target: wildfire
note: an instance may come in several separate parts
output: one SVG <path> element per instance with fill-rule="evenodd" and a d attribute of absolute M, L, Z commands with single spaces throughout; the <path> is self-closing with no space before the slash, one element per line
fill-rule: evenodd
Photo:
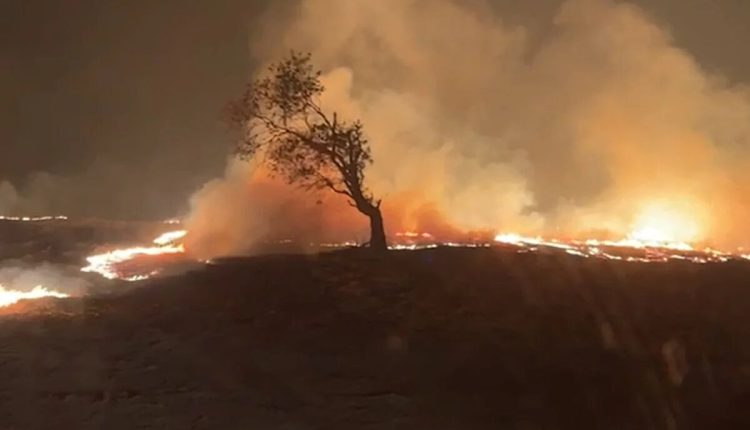
<path fill-rule="evenodd" d="M 673 206 L 662 204 L 651 204 L 643 209 L 634 221 L 631 231 L 627 239 L 645 246 L 679 248 L 689 248 L 687 243 L 697 240 L 701 231 L 699 223 L 692 217 L 688 215 L 688 211 Z"/>
<path fill-rule="evenodd" d="M 82 268 L 82 272 L 97 273 L 106 278 L 111 279 L 119 279 L 127 281 L 134 281 L 146 279 L 158 273 L 158 269 L 147 272 L 149 273 L 127 274 L 123 273 L 120 267 L 128 262 L 144 257 L 152 257 L 166 255 L 176 255 L 184 253 L 184 246 L 176 242 L 185 237 L 188 231 L 183 230 L 177 230 L 164 233 L 152 241 L 155 246 L 118 249 L 108 252 L 87 257 L 88 265 Z"/>
<path fill-rule="evenodd" d="M 645 209 L 633 222 L 631 232 L 619 240 L 564 240 L 525 236 L 514 233 L 502 233 L 490 238 L 446 242 L 427 232 L 406 231 L 394 233 L 390 250 L 411 250 L 433 248 L 440 246 L 469 247 L 513 246 L 520 252 L 532 252 L 546 250 L 553 250 L 584 258 L 594 258 L 634 262 L 663 262 L 677 260 L 699 263 L 722 262 L 733 260 L 750 260 L 750 253 L 739 251 L 734 253 L 708 248 L 696 248 L 690 243 L 700 232 L 697 224 L 669 207 L 654 205 Z M 167 231 L 154 239 L 152 245 L 118 249 L 87 257 L 88 264 L 81 271 L 97 273 L 106 278 L 133 281 L 147 279 L 159 273 L 173 255 L 175 259 L 180 259 L 185 250 L 181 242 L 188 234 L 187 230 Z M 321 249 L 355 247 L 361 244 L 351 242 L 310 244 Z M 177 220 L 167 220 L 167 224 L 177 224 Z M 289 238 L 277 243 L 293 243 Z"/>
<path fill-rule="evenodd" d="M 22 291 L 7 289 L 0 284 L 0 307 L 6 307 L 16 303 L 21 300 L 30 299 L 38 299 L 48 297 L 65 298 L 70 296 L 67 294 L 52 290 L 47 289 L 41 286 L 37 286 L 29 291 Z"/>
<path fill-rule="evenodd" d="M 495 242 L 515 246 L 524 251 L 551 248 L 561 249 L 570 254 L 579 256 L 638 262 L 664 262 L 672 260 L 680 260 L 698 263 L 723 262 L 734 260 L 750 260 L 740 248 L 737 252 L 728 252 L 706 247 L 696 248 L 694 244 L 699 242 L 704 233 L 700 215 L 700 205 L 688 200 L 677 200 L 673 202 L 653 201 L 643 207 L 631 224 L 630 232 L 621 240 L 572 240 L 566 241 L 536 237 L 526 237 L 512 233 L 498 234 L 495 238 Z"/>
<path fill-rule="evenodd" d="M 628 238 L 616 241 L 591 239 L 583 241 L 563 241 L 555 239 L 543 239 L 539 237 L 526 237 L 516 234 L 498 234 L 494 239 L 497 243 L 514 246 L 525 252 L 548 248 L 560 249 L 569 254 L 587 258 L 591 257 L 614 260 L 637 262 L 664 262 L 672 260 L 682 260 L 696 263 L 723 262 L 740 259 L 750 259 L 747 255 L 725 252 L 710 248 L 696 249 L 684 242 L 672 242 L 657 240 L 652 236 L 644 240 L 635 239 L 635 234 L 629 234 Z"/>

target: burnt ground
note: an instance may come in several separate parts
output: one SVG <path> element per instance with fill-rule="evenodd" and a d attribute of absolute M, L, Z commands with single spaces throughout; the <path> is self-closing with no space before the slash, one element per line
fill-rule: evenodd
<path fill-rule="evenodd" d="M 71 300 L 20 303 L 0 320 L 0 428 L 5 429 L 507 429 L 709 429 L 750 428 L 750 264 L 734 263 L 701 265 L 685 263 L 647 264 L 587 260 L 556 254 L 515 254 L 508 250 L 443 248 L 373 257 L 356 250 L 315 256 L 274 256 L 227 260 L 181 276 L 152 281 L 126 293 Z"/>

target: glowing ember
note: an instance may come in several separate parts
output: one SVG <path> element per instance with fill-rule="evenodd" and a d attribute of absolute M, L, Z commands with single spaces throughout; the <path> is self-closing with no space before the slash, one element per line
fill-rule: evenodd
<path fill-rule="evenodd" d="M 428 249 L 440 246 L 481 248 L 501 244 L 515 247 L 521 253 L 545 250 L 555 250 L 583 258 L 594 258 L 633 262 L 665 262 L 675 260 L 697 263 L 724 262 L 732 260 L 750 260 L 750 254 L 740 252 L 730 253 L 709 248 L 695 249 L 688 243 L 670 240 L 680 235 L 663 232 L 657 227 L 660 217 L 644 217 L 653 221 L 639 221 L 635 230 L 627 238 L 620 240 L 569 240 L 547 239 L 540 237 L 528 237 L 513 233 L 496 234 L 493 241 L 489 239 L 446 242 L 438 240 L 433 234 L 418 232 L 403 232 L 394 234 L 395 239 L 388 247 L 393 250 L 407 250 Z M 181 241 L 189 233 L 185 230 L 177 230 L 164 233 L 153 240 L 154 246 L 135 247 L 116 250 L 88 257 L 88 265 L 81 271 L 97 273 L 106 278 L 133 281 L 147 279 L 159 273 L 167 261 L 163 256 L 181 256 L 185 251 Z M 322 248 L 341 248 L 362 246 L 356 242 L 309 244 Z M 278 243 L 292 243 L 289 238 Z"/>
<path fill-rule="evenodd" d="M 680 251 L 692 251 L 693 247 L 687 243 L 681 242 L 649 241 L 645 241 L 634 239 L 629 237 L 629 238 L 616 241 L 612 241 L 591 239 L 585 241 L 584 243 L 589 246 L 602 246 L 618 248 L 625 248 L 642 249 L 653 248 L 666 249 Z"/>
<path fill-rule="evenodd" d="M 396 237 L 413 238 L 417 238 L 430 239 L 434 237 L 431 234 L 427 233 L 421 233 L 408 231 L 406 232 L 401 232 L 395 233 Z"/>
<path fill-rule="evenodd" d="M 633 223 L 631 231 L 626 238 L 617 241 L 591 239 L 583 241 L 573 241 L 545 240 L 539 237 L 531 238 L 515 234 L 500 234 L 495 237 L 496 242 L 528 249 L 541 247 L 562 249 L 572 255 L 618 260 L 651 262 L 675 260 L 683 260 L 695 262 L 725 261 L 738 257 L 731 254 L 707 248 L 702 251 L 695 250 L 688 242 L 695 240 L 700 232 L 697 222 L 687 215 L 689 211 L 674 205 L 652 203 L 644 207 Z"/>
<path fill-rule="evenodd" d="M 503 234 L 499 234 L 495 236 L 494 241 L 500 243 L 516 245 L 522 245 L 527 239 L 520 235 L 511 233 L 505 233 Z"/>
<path fill-rule="evenodd" d="M 30 291 L 26 291 L 10 290 L 0 285 L 0 307 L 6 307 L 16 303 L 21 300 L 30 299 L 38 299 L 48 297 L 62 298 L 69 297 L 69 295 L 56 291 L 47 289 L 41 286 L 37 286 Z"/>
<path fill-rule="evenodd" d="M 395 244 L 389 245 L 388 249 L 395 250 L 408 250 L 427 249 L 436 248 L 438 245 L 434 243 L 427 244 Z"/>
<path fill-rule="evenodd" d="M 178 231 L 173 231 L 162 234 L 153 241 L 156 246 L 148 247 L 135 247 L 122 249 L 118 249 L 105 253 L 87 257 L 88 265 L 82 268 L 82 272 L 97 273 L 106 278 L 111 279 L 119 279 L 127 281 L 134 281 L 146 279 L 156 274 L 158 271 L 152 271 L 147 274 L 138 274 L 130 275 L 124 274 L 117 268 L 133 260 L 144 257 L 152 257 L 164 255 L 174 255 L 184 253 L 184 247 L 180 244 L 174 243 L 183 238 L 188 233 L 182 229 Z"/>
<path fill-rule="evenodd" d="M 63 221 L 69 219 L 65 216 L 60 215 L 54 216 L 49 216 L 31 217 L 25 216 L 21 217 L 15 216 L 0 216 L 0 221 L 6 221 L 29 222 L 56 221 Z"/>
<path fill-rule="evenodd" d="M 573 241 L 545 240 L 539 237 L 533 238 L 511 233 L 495 235 L 495 242 L 518 247 L 520 252 L 536 251 L 542 248 L 551 248 L 564 250 L 566 253 L 586 258 L 592 257 L 612 260 L 636 262 L 664 262 L 672 260 L 682 260 L 696 263 L 723 262 L 740 259 L 750 259 L 741 254 L 734 254 L 709 248 L 701 250 L 696 250 L 687 243 L 655 240 L 653 235 L 650 240 L 639 240 L 632 237 L 616 241 L 599 240 Z"/>

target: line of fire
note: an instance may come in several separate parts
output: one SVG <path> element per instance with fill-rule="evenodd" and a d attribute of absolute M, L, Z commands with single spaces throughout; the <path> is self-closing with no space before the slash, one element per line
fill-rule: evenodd
<path fill-rule="evenodd" d="M 750 60 L 744 49 L 750 39 L 750 2 L 688 0 L 154 0 L 147 2 L 2 0 L 0 7 L 0 420 L 0 429 L 562 429 L 750 429 Z"/>

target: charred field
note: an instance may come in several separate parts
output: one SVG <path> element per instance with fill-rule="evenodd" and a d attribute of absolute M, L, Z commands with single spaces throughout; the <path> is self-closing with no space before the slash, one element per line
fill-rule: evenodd
<path fill-rule="evenodd" d="M 379 257 L 352 249 L 313 255 L 275 255 L 219 260 L 184 274 L 145 281 L 120 293 L 24 302 L 12 306 L 0 322 L 2 400 L 0 408 L 4 428 L 287 428 L 291 429 L 418 428 L 448 429 L 653 428 L 746 428 L 750 423 L 750 349 L 744 341 L 750 334 L 750 264 L 743 262 L 696 264 L 680 261 L 650 264 L 580 258 L 560 253 L 516 253 L 504 248 L 438 248 L 414 251 L 393 251 Z"/>
<path fill-rule="evenodd" d="M 139 243 L 165 229 L 164 223 L 158 222 L 115 221 L 92 219 L 70 220 L 66 219 L 26 222 L 0 219 L 0 261 L 17 260 L 32 262 L 47 262 L 79 267 L 85 256 L 104 246 Z"/>

